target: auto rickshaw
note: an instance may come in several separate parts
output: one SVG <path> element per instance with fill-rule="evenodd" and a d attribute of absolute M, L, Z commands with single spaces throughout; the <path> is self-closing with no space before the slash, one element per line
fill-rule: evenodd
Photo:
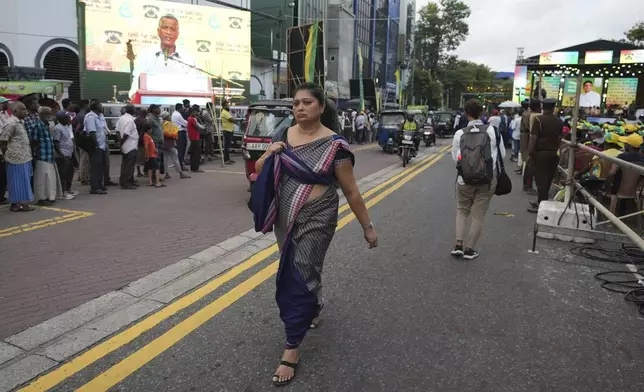
<path fill-rule="evenodd" d="M 257 178 L 258 174 L 255 170 L 255 163 L 265 152 L 272 142 L 273 135 L 277 134 L 291 126 L 294 118 L 292 111 L 292 100 L 285 99 L 283 100 L 266 100 L 253 103 L 249 105 L 246 115 L 246 127 L 242 141 L 242 154 L 245 161 L 245 170 L 246 176 L 250 184 L 249 191 L 251 191 L 253 185 Z"/>
<path fill-rule="evenodd" d="M 382 147 L 385 152 L 392 154 L 396 151 L 398 151 L 397 132 L 402 129 L 402 126 L 405 120 L 405 111 L 401 110 L 389 110 L 381 112 L 379 120 L 378 139 L 378 144 Z"/>

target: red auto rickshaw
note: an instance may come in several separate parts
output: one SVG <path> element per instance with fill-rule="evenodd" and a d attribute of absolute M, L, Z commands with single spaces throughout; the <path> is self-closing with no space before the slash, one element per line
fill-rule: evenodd
<path fill-rule="evenodd" d="M 245 172 L 250 184 L 249 191 L 256 180 L 258 173 L 255 172 L 255 163 L 265 152 L 272 142 L 273 135 L 278 134 L 292 125 L 294 117 L 292 113 L 292 100 L 288 99 L 281 100 L 266 100 L 253 103 L 248 106 L 246 117 L 246 127 L 242 141 L 242 152 L 245 162 Z"/>

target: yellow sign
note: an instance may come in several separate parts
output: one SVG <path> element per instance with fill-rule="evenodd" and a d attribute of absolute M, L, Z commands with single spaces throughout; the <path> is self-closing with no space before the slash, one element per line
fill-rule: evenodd
<path fill-rule="evenodd" d="M 220 7 L 199 6 L 162 1 L 142 0 L 83 0 L 86 4 L 86 69 L 95 71 L 130 72 L 132 67 L 144 74 L 154 67 L 160 67 L 195 70 L 191 66 L 195 66 L 213 74 L 232 80 L 250 80 L 250 13 L 243 11 Z M 135 59 L 130 63 L 127 47 L 130 41 Z"/>

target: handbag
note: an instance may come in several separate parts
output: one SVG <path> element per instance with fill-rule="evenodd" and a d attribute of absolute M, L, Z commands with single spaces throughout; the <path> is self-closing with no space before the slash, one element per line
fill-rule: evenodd
<path fill-rule="evenodd" d="M 500 196 L 505 195 L 511 193 L 512 189 L 512 183 L 510 178 L 506 172 L 503 159 L 501 155 L 500 146 L 501 139 L 499 134 L 497 130 L 497 168 L 499 172 L 497 179 L 497 183 L 495 191 L 495 195 Z"/>

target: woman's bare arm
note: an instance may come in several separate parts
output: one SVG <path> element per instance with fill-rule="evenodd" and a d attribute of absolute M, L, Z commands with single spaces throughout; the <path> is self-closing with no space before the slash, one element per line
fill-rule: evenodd
<path fill-rule="evenodd" d="M 375 229 L 372 224 L 367 208 L 358 188 L 353 171 L 353 167 L 352 162 L 348 161 L 340 164 L 335 167 L 335 174 L 337 179 L 351 209 L 362 226 L 363 227 L 365 240 L 369 243 L 370 248 L 376 247 L 378 243 L 377 235 Z"/>
<path fill-rule="evenodd" d="M 358 220 L 363 227 L 369 225 L 371 222 L 367 208 L 358 188 L 353 171 L 353 167 L 352 162 L 348 161 L 340 164 L 335 167 L 335 171 L 336 177 L 351 209 L 356 216 Z"/>

